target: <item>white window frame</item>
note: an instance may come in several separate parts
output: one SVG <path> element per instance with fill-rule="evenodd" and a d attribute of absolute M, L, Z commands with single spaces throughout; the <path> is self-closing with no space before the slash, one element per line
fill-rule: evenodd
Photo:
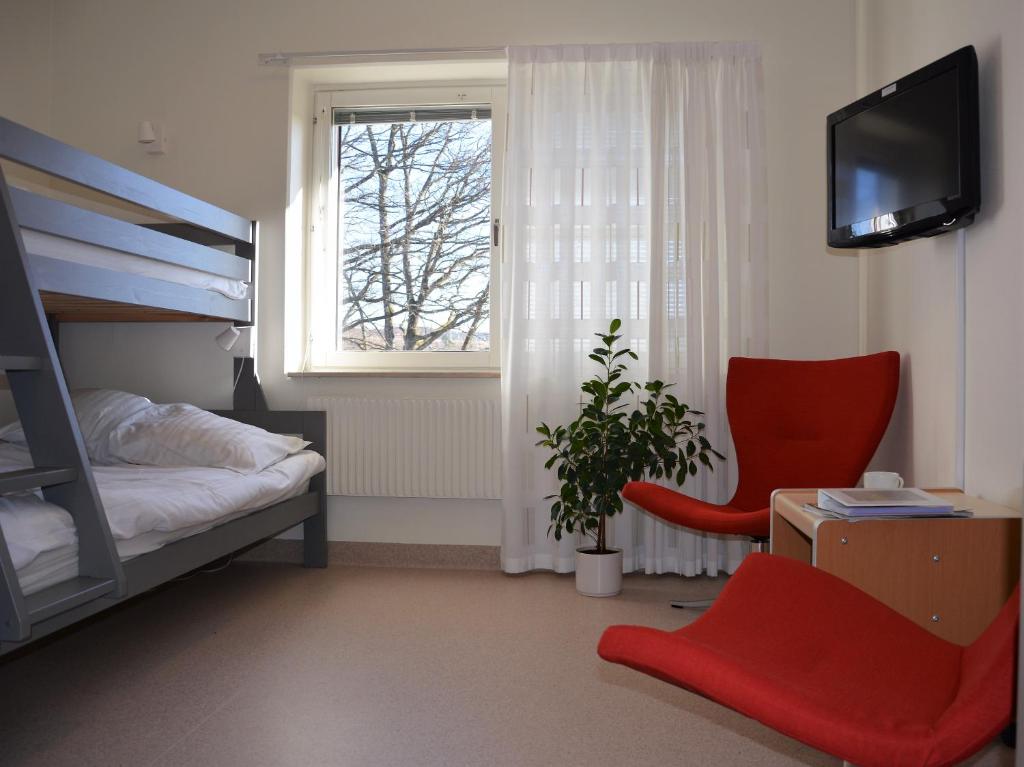
<path fill-rule="evenodd" d="M 314 98 L 314 130 L 311 173 L 309 275 L 308 288 L 309 371 L 371 373 L 451 373 L 455 374 L 496 373 L 500 368 L 500 237 L 492 236 L 499 225 L 506 115 L 505 108 L 505 85 L 499 84 L 432 83 L 371 86 L 315 92 Z M 337 143 L 334 139 L 333 108 L 448 106 L 460 104 L 491 105 L 492 135 L 490 306 L 490 349 L 485 351 L 339 351 L 334 347 L 338 305 L 335 290 L 317 290 L 316 286 L 337 284 L 339 226 L 337 196 L 330 192 L 337 187 Z"/>

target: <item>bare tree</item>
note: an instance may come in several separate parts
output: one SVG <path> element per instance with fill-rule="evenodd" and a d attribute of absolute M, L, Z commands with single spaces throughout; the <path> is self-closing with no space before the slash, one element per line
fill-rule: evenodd
<path fill-rule="evenodd" d="M 488 340 L 481 331 L 489 320 L 490 252 L 491 134 L 489 121 L 429 121 L 348 125 L 339 129 L 339 155 L 344 253 L 339 271 L 339 292 L 344 308 L 339 314 L 339 335 L 345 349 L 365 350 L 486 349 Z"/>

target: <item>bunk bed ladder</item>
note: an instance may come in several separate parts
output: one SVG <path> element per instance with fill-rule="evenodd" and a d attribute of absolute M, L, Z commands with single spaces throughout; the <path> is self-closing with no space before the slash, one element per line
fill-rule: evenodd
<path fill-rule="evenodd" d="M 7 587 L 0 592 L 0 640 L 18 641 L 30 637 L 32 625 L 103 596 L 122 596 L 125 592 L 125 578 L 96 487 L 62 370 L 27 259 L 4 175 L 0 169 L 0 357 L 0 372 L 5 372 L 27 440 L 34 468 L 0 473 L 0 495 L 40 488 L 45 499 L 67 510 L 74 519 L 78 537 L 79 576 L 26 597 L 22 593 L 5 540 L 0 533 L 0 574 Z"/>

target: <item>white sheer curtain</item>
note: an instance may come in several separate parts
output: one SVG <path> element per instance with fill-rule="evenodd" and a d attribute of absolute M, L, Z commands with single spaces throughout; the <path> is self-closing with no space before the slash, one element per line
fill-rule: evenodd
<path fill-rule="evenodd" d="M 683 491 L 714 502 L 727 501 L 737 482 L 725 415 L 725 373 L 729 356 L 766 354 L 767 295 L 760 51 L 755 44 L 669 44 L 526 47 L 510 49 L 507 152 L 505 165 L 502 370 L 504 477 L 502 567 L 509 573 L 535 569 L 572 570 L 577 539 L 549 539 L 549 494 L 557 488 L 553 472 L 545 470 L 534 426 L 569 422 L 579 410 L 579 383 L 595 369 L 587 357 L 597 332 L 618 316 L 630 347 L 641 356 L 634 375 L 676 382 L 675 395 L 707 415 L 709 440 L 730 458 L 720 470 L 687 482 Z M 673 528 L 629 507 L 611 527 L 611 544 L 624 550 L 624 569 L 686 574 L 733 572 L 747 549 L 744 543 Z"/>

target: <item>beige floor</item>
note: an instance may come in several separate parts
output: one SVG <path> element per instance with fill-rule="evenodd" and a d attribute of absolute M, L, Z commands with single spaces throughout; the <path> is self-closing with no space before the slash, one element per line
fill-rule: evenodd
<path fill-rule="evenodd" d="M 834 765 L 838 762 L 693 695 L 597 659 L 596 640 L 605 625 L 624 622 L 671 628 L 688 619 L 665 605 L 669 596 L 702 596 L 719 588 L 715 581 L 629 577 L 622 597 L 600 601 L 576 596 L 571 579 L 542 573 L 512 578 L 493 572 L 340 568 L 312 572 L 294 566 L 238 563 L 221 573 L 199 576 L 152 594 L 0 666 L 0 765 L 506 765 L 520 767 L 555 765 Z M 973 764 L 1011 765 L 1012 751 L 993 745 Z"/>

